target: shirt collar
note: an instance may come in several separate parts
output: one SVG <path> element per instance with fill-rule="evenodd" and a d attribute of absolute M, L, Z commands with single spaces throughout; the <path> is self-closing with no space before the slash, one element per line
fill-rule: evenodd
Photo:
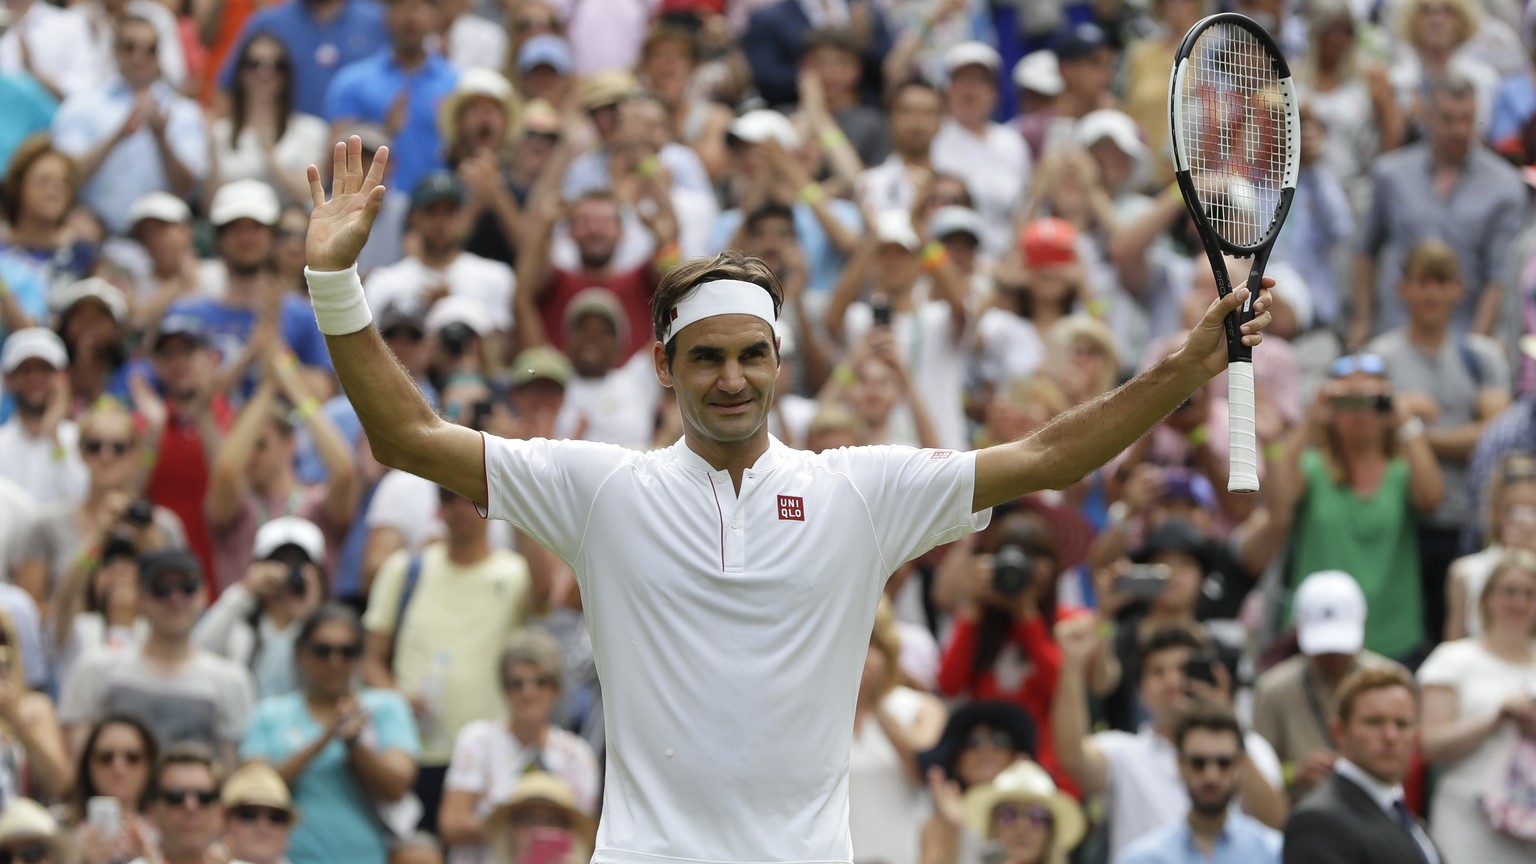
<path fill-rule="evenodd" d="M 1334 769 L 1336 773 L 1359 786 L 1389 815 L 1393 813 L 1394 805 L 1403 800 L 1403 788 L 1400 784 L 1389 786 L 1378 780 L 1361 768 L 1343 757 L 1339 757 L 1335 763 Z"/>
<path fill-rule="evenodd" d="M 702 457 L 689 447 L 685 437 L 679 439 L 670 449 L 674 460 L 685 468 L 712 475 L 724 473 L 715 469 Z M 763 453 L 749 470 L 755 472 L 766 472 L 777 466 L 789 449 L 789 448 L 773 436 L 769 435 L 769 448 Z"/>

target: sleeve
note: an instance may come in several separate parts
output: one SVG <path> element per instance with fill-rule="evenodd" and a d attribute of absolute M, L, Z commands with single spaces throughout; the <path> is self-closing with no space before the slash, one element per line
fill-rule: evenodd
<path fill-rule="evenodd" d="M 366 612 L 363 617 L 363 624 L 366 632 L 381 635 L 392 635 L 396 628 L 401 595 L 404 589 L 404 580 L 411 556 L 409 552 L 402 550 L 394 553 L 381 564 L 369 594 Z"/>
<path fill-rule="evenodd" d="M 939 693 L 950 698 L 958 696 L 970 686 L 972 669 L 979 635 L 979 628 L 973 619 L 957 616 L 949 641 L 942 654 L 937 681 Z"/>
<path fill-rule="evenodd" d="M 483 796 L 490 793 L 490 779 L 485 769 L 489 767 L 491 760 L 485 747 L 484 722 L 474 721 L 462 727 L 455 741 L 452 755 L 444 781 L 444 790 L 468 792 Z"/>
<path fill-rule="evenodd" d="M 193 628 L 191 639 L 195 647 L 230 660 L 229 651 L 230 638 L 237 628 L 255 609 L 258 601 L 241 583 L 234 583 L 222 592 L 216 601 L 200 618 Z"/>
<path fill-rule="evenodd" d="M 257 705 L 239 746 L 239 755 L 244 760 L 259 759 L 267 761 L 275 761 L 286 755 L 277 749 L 272 712 L 273 702 L 264 701 Z"/>
<path fill-rule="evenodd" d="M 1480 292 L 1485 286 L 1499 279 L 1499 269 L 1508 258 L 1510 251 L 1523 229 L 1526 207 L 1523 183 L 1511 182 L 1497 200 L 1497 206 L 1491 211 L 1486 232 L 1480 284 L 1467 286 L 1469 292 Z M 1511 172 L 1513 179 L 1517 180 L 1520 176 Z"/>
<path fill-rule="evenodd" d="M 226 693 L 220 703 L 219 729 L 218 733 L 221 741 L 237 745 L 241 742 L 249 724 L 255 700 L 254 689 L 250 675 L 244 668 L 233 663 L 228 663 L 227 671 Z"/>
<path fill-rule="evenodd" d="M 991 511 L 972 512 L 975 485 L 976 451 L 920 450 L 906 446 L 881 446 L 849 448 L 829 457 L 831 465 L 846 470 L 864 499 L 884 563 L 890 570 L 930 549 L 987 527 Z"/>
<path fill-rule="evenodd" d="M 378 736 L 378 746 L 380 750 L 399 750 L 407 753 L 413 758 L 420 758 L 421 746 L 417 728 L 410 709 L 403 696 L 393 691 L 375 691 L 371 710 L 373 726 Z"/>
<path fill-rule="evenodd" d="M 507 520 L 570 564 L 578 556 L 593 501 L 603 482 L 624 464 L 638 458 L 637 453 L 618 446 L 581 441 L 537 439 L 513 440 L 485 434 L 484 438 L 487 491 L 487 517 Z"/>
<path fill-rule="evenodd" d="M 61 695 L 58 712 L 60 724 L 65 725 L 94 721 L 102 712 L 101 702 L 104 694 L 102 667 L 107 655 L 96 654 L 84 659 L 76 665 L 69 676 Z"/>
<path fill-rule="evenodd" d="M 1417 670 L 1416 677 L 1421 686 L 1445 686 L 1459 690 L 1460 682 L 1472 672 L 1467 653 L 1463 649 L 1468 644 L 1465 639 L 1452 642 L 1444 643 L 1436 647 Z"/>
<path fill-rule="evenodd" d="M 198 182 L 207 179 L 209 173 L 207 135 L 201 111 L 195 102 L 177 97 L 170 107 L 171 116 L 167 132 L 167 138 L 177 157 Z"/>
<path fill-rule="evenodd" d="M 1248 755 L 1261 775 L 1277 790 L 1285 790 L 1285 783 L 1283 767 L 1272 746 L 1261 736 L 1251 731 L 1245 735 L 1245 746 Z"/>
<path fill-rule="evenodd" d="M 51 136 L 54 146 L 71 157 L 82 157 L 96 143 L 91 126 L 84 120 L 87 109 L 78 98 L 67 98 L 62 104 L 54 117 L 51 129 Z"/>
<path fill-rule="evenodd" d="M 1478 334 L 1469 334 L 1470 343 L 1481 366 L 1481 380 L 1478 385 L 1481 390 L 1498 390 L 1506 393 L 1512 391 L 1512 376 L 1507 357 L 1496 340 Z"/>

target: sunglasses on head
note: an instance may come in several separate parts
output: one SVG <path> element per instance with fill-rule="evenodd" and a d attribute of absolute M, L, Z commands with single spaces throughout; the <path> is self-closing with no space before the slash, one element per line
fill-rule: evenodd
<path fill-rule="evenodd" d="M 34 843 L 12 848 L 0 848 L 0 864 L 12 864 L 17 861 L 35 864 L 50 858 L 50 849 L 43 843 Z"/>
<path fill-rule="evenodd" d="M 966 739 L 965 744 L 966 748 L 992 747 L 997 749 L 1012 750 L 1016 749 L 1012 736 L 1001 730 L 975 730 L 970 733 Z"/>
<path fill-rule="evenodd" d="M 524 677 L 509 676 L 502 681 L 505 690 L 512 692 L 528 689 L 553 688 L 557 682 L 552 676 Z"/>
<path fill-rule="evenodd" d="M 181 806 L 190 800 L 195 800 L 198 805 L 204 807 L 211 806 L 218 799 L 218 792 L 214 790 L 201 790 L 169 788 L 161 791 L 160 799 L 167 804 L 173 806 Z"/>
<path fill-rule="evenodd" d="M 1213 764 L 1223 772 L 1230 771 L 1236 763 L 1237 757 L 1228 755 L 1216 756 L 1193 755 L 1186 757 L 1185 761 L 1192 769 L 1198 772 L 1203 771 Z"/>
<path fill-rule="evenodd" d="M 157 600 L 166 600 L 179 593 L 189 597 L 193 596 L 202 589 L 198 581 L 191 579 L 183 579 L 179 580 L 169 579 L 156 581 L 149 586 L 149 594 Z"/>
<path fill-rule="evenodd" d="M 1335 360 L 1328 370 L 1331 378 L 1343 377 L 1355 374 L 1365 374 L 1375 376 L 1384 376 L 1386 372 L 1384 360 L 1377 354 L 1358 354 L 1345 356 Z"/>
<path fill-rule="evenodd" d="M 255 823 L 264 819 L 274 825 L 279 826 L 287 826 L 291 821 L 291 814 L 287 811 L 273 808 L 254 805 L 241 805 L 231 811 L 236 820 L 246 823 Z"/>
<path fill-rule="evenodd" d="M 1042 804 L 1026 804 L 1004 803 L 999 805 L 993 810 L 994 819 L 1001 825 L 1016 824 L 1022 821 L 1034 827 L 1047 827 L 1053 824 L 1054 818 L 1049 808 Z"/>
<path fill-rule="evenodd" d="M 94 456 L 99 455 L 105 450 L 110 450 L 113 455 L 120 456 L 128 452 L 132 446 L 131 442 L 124 440 L 94 439 L 84 439 L 81 443 L 81 447 L 84 453 Z"/>
<path fill-rule="evenodd" d="M 106 767 L 120 761 L 131 767 L 142 764 L 146 755 L 141 751 L 123 750 L 125 751 L 102 750 L 94 753 L 91 760 L 100 766 Z"/>
<path fill-rule="evenodd" d="M 348 644 L 334 644 L 317 642 L 309 645 L 307 649 L 312 656 L 319 660 L 325 661 L 337 656 L 347 660 L 355 660 L 361 655 L 361 647 L 354 643 Z"/>

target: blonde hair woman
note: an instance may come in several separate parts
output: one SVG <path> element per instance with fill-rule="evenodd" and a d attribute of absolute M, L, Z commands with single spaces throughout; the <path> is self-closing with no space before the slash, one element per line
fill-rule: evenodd
<path fill-rule="evenodd" d="M 1096 319 L 1075 314 L 1057 322 L 1047 334 L 1047 356 L 1045 370 L 1060 386 L 1072 405 L 1081 404 L 1107 392 L 1115 386 L 1119 374 L 1120 358 L 1115 346 L 1116 338 L 1108 325 Z"/>
<path fill-rule="evenodd" d="M 1484 127 L 1490 115 L 1493 98 L 1499 82 L 1498 72 L 1467 45 L 1479 32 L 1482 21 L 1481 9 L 1476 0 L 1408 0 L 1401 6 L 1397 24 L 1401 52 L 1387 73 L 1400 105 L 1408 116 L 1410 128 L 1416 127 L 1431 80 L 1447 73 L 1458 73 L 1472 82 L 1477 92 L 1479 129 Z"/>
<path fill-rule="evenodd" d="M 1536 553 L 1536 455 L 1513 453 L 1505 457 L 1491 478 L 1483 522 L 1487 528 L 1485 549 L 1457 559 L 1451 564 L 1447 576 L 1446 620 L 1444 627 L 1444 640 L 1448 642 L 1466 637 L 1482 636 L 1482 615 L 1477 601 L 1496 565 L 1513 549 Z"/>

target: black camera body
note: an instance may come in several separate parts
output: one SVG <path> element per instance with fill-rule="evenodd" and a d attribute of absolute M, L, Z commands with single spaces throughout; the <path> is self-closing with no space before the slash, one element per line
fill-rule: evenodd
<path fill-rule="evenodd" d="M 1035 559 L 1018 544 L 1008 543 L 1000 547 L 993 555 L 993 574 L 992 579 L 993 589 L 999 594 L 1005 597 L 1016 597 L 1022 595 L 1032 587 L 1035 577 Z"/>
<path fill-rule="evenodd" d="M 304 575 L 302 562 L 291 562 L 285 582 L 287 591 L 294 596 L 303 596 L 307 590 L 307 585 Z"/>
<path fill-rule="evenodd" d="M 141 498 L 134 501 L 128 508 L 124 517 L 127 522 L 139 527 L 148 526 L 153 521 L 154 509 L 153 504 L 147 499 Z"/>
<path fill-rule="evenodd" d="M 473 329 L 466 323 L 455 322 L 442 327 L 437 333 L 437 337 L 444 350 L 450 357 L 457 358 L 463 356 L 476 335 Z"/>

